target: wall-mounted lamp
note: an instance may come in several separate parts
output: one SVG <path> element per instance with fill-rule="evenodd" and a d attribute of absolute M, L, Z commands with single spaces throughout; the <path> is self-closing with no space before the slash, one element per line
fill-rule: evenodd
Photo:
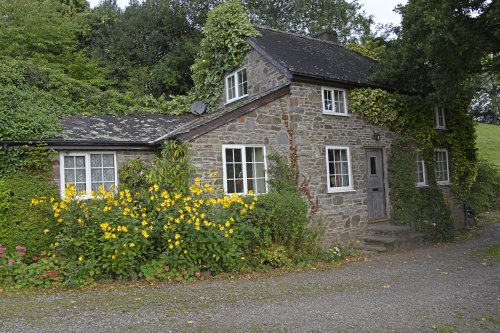
<path fill-rule="evenodd" d="M 374 131 L 373 136 L 373 137 L 376 141 L 380 141 L 381 137 L 380 131 Z"/>

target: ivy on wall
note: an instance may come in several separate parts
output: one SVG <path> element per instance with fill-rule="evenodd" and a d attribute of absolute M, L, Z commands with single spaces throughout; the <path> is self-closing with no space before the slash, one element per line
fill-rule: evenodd
<path fill-rule="evenodd" d="M 194 64 L 191 68 L 193 73 L 192 77 L 195 85 L 194 92 L 195 99 L 206 102 L 208 112 L 216 111 L 218 107 L 219 98 L 224 86 L 224 75 L 236 69 L 242 62 L 246 54 L 250 47 L 245 39 L 248 37 L 258 36 L 258 33 L 247 17 L 245 9 L 242 3 L 236 0 L 229 0 L 210 11 L 203 31 L 204 37 L 201 43 L 201 49 Z"/>
<path fill-rule="evenodd" d="M 391 202 L 393 209 L 393 218 L 395 222 L 412 226 L 419 231 L 430 223 L 430 231 L 440 231 L 430 238 L 436 240 L 446 240 L 445 234 L 450 231 L 449 213 L 444 212 L 443 205 L 436 203 L 443 200 L 441 192 L 436 191 L 437 187 L 434 175 L 434 148 L 447 148 L 450 177 L 450 187 L 456 199 L 465 202 L 477 173 L 477 154 L 475 146 L 475 132 L 474 121 L 467 113 L 466 99 L 459 99 L 444 103 L 433 96 L 412 96 L 389 92 L 379 89 L 361 88 L 352 90 L 349 94 L 350 107 L 353 112 L 359 114 L 372 123 L 384 126 L 399 134 L 402 139 L 393 142 L 389 166 L 389 185 L 391 189 Z M 426 175 L 429 186 L 425 189 L 420 189 L 415 186 L 416 155 L 417 149 L 422 151 L 427 171 Z M 446 130 L 436 130 L 435 106 L 445 106 Z M 431 212 L 426 207 L 434 207 L 437 211 L 433 221 L 429 222 Z M 436 221 L 441 218 L 442 225 Z"/>

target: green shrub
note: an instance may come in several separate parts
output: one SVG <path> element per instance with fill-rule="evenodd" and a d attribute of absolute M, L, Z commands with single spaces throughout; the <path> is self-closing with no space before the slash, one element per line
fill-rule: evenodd
<path fill-rule="evenodd" d="M 254 208 L 257 197 L 222 196 L 209 184 L 202 185 L 196 178 L 188 194 L 173 193 L 154 185 L 147 191 L 132 194 L 128 189 L 122 190 L 117 193 L 100 190 L 92 200 L 73 200 L 78 196 L 73 186 L 66 189 L 65 199 L 51 203 L 43 199 L 34 199 L 38 206 L 50 206 L 54 219 L 51 224 L 59 227 L 60 231 L 50 249 L 50 253 L 62 258 L 73 264 L 67 273 L 74 282 L 83 281 L 101 278 L 112 278 L 129 279 L 140 275 L 147 278 L 160 277 L 165 273 L 162 278 L 188 278 L 203 270 L 209 270 L 214 274 L 224 271 L 237 271 L 243 264 L 249 226 L 243 223 L 245 216 Z M 168 271 L 157 273 L 158 267 L 168 267 Z"/>
<path fill-rule="evenodd" d="M 150 167 L 144 162 L 138 159 L 134 159 L 129 161 L 120 167 L 119 172 L 120 185 L 120 189 L 127 189 L 134 193 L 145 189 L 149 186 L 146 180 L 146 175 L 148 174 Z"/>
<path fill-rule="evenodd" d="M 303 198 L 297 193 L 289 192 L 270 192 L 260 196 L 255 208 L 250 215 L 250 223 L 254 226 L 258 233 L 254 244 L 258 247 L 266 248 L 274 244 L 278 244 L 285 245 L 288 249 L 293 250 L 300 248 L 303 242 L 308 222 L 307 211 L 307 205 Z"/>
<path fill-rule="evenodd" d="M 0 177 L 0 241 L 5 247 L 10 248 L 20 245 L 27 247 L 27 253 L 26 257 L 30 258 L 47 249 L 52 242 L 54 235 L 57 233 L 58 225 L 53 226 L 51 210 L 44 207 L 36 206 L 31 205 L 33 196 L 57 197 L 58 193 L 58 189 L 54 185 L 50 185 L 47 176 L 34 176 L 26 172 L 19 172 L 6 175 Z"/>
<path fill-rule="evenodd" d="M 165 141 L 160 156 L 156 157 L 146 177 L 147 182 L 150 184 L 161 184 L 166 190 L 174 192 L 180 192 L 184 194 L 188 193 L 188 186 L 193 170 L 192 164 L 189 159 L 187 144 L 183 144 L 173 141 Z"/>
<path fill-rule="evenodd" d="M 453 240 L 454 234 L 454 229 L 451 212 L 444 199 L 443 194 L 440 189 L 435 186 L 431 186 L 419 189 L 421 194 L 421 199 L 419 202 L 419 211 L 416 217 L 418 223 L 414 226 L 416 230 L 424 233 L 426 240 L 432 242 L 445 242 Z"/>
<path fill-rule="evenodd" d="M 271 176 L 269 180 L 269 184 L 271 187 L 272 191 L 279 192 L 297 192 L 298 188 L 298 183 L 297 174 L 295 170 L 291 167 L 283 157 L 276 153 L 275 153 L 268 156 L 268 160 L 271 162 L 268 171 Z"/>
<path fill-rule="evenodd" d="M 494 166 L 486 161 L 480 161 L 478 167 L 478 171 L 475 182 L 471 188 L 468 198 L 469 205 L 476 214 L 488 211 L 491 207 L 497 197 L 497 200 L 500 193 L 500 174 Z"/>

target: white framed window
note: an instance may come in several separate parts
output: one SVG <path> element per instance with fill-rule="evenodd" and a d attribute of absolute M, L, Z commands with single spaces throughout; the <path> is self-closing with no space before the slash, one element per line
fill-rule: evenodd
<path fill-rule="evenodd" d="M 445 118 L 445 111 L 443 107 L 436 107 L 435 110 L 436 124 L 436 128 L 441 129 L 446 129 Z"/>
<path fill-rule="evenodd" d="M 332 88 L 322 87 L 322 96 L 323 112 L 324 114 L 341 115 L 347 115 L 347 111 L 346 90 L 344 89 Z"/>
<path fill-rule="evenodd" d="M 417 163 L 416 174 L 417 178 L 416 185 L 419 186 L 426 186 L 426 174 L 425 163 L 423 158 L 423 154 L 421 150 L 417 150 L 416 163 Z"/>
<path fill-rule="evenodd" d="M 329 193 L 334 192 L 338 192 L 353 191 L 351 166 L 350 163 L 350 151 L 349 147 L 341 146 L 326 146 L 327 183 L 327 188 Z"/>
<path fill-rule="evenodd" d="M 60 173 L 61 197 L 64 197 L 64 189 L 68 183 L 75 185 L 77 193 L 84 192 L 83 198 L 91 198 L 91 191 L 98 192 L 101 185 L 108 191 L 112 190 L 117 187 L 118 183 L 117 178 L 116 153 L 112 152 L 69 152 L 67 153 L 60 153 Z"/>
<path fill-rule="evenodd" d="M 266 157 L 265 146 L 259 145 L 222 145 L 223 161 L 223 169 L 224 189 L 226 193 L 248 194 L 250 191 L 255 194 L 267 193 L 267 186 Z"/>
<path fill-rule="evenodd" d="M 434 153 L 435 173 L 437 184 L 442 185 L 447 185 L 450 181 L 449 174 L 448 151 L 445 149 L 435 149 Z"/>
<path fill-rule="evenodd" d="M 247 88 L 247 77 L 246 68 L 242 68 L 226 76 L 226 97 L 228 103 L 239 99 L 244 97 L 248 95 Z"/>

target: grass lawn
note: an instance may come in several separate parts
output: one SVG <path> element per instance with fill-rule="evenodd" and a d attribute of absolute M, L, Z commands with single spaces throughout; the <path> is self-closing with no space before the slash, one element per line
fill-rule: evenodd
<path fill-rule="evenodd" d="M 500 126 L 496 125 L 484 124 L 478 123 L 476 128 L 477 138 L 476 142 L 479 153 L 479 158 L 486 160 L 500 168 Z"/>

